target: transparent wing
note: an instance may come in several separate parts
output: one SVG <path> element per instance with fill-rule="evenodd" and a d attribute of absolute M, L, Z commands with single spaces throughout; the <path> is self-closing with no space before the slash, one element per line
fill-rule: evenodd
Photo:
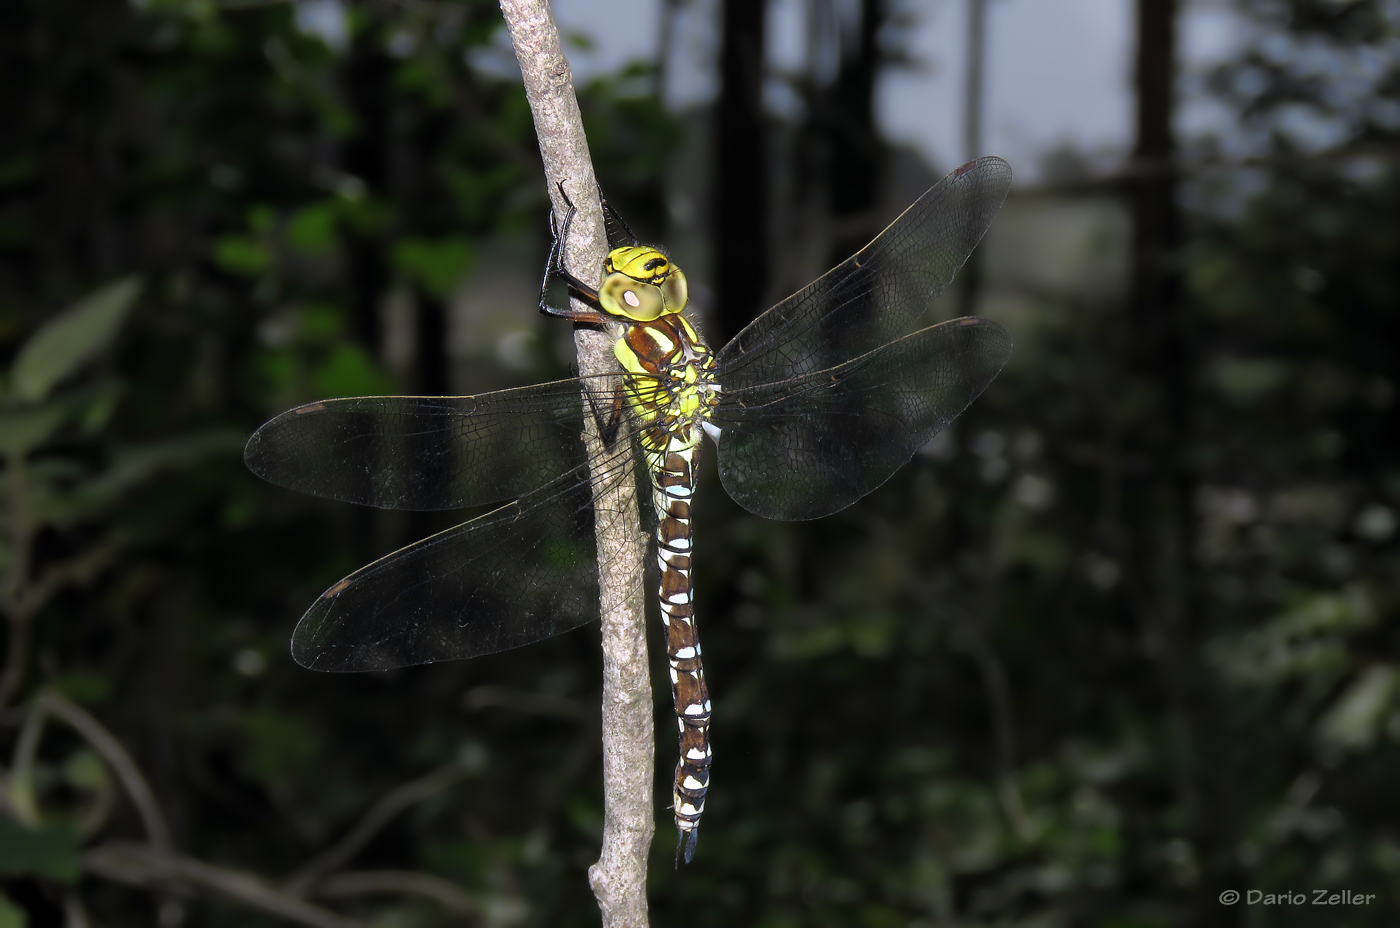
<path fill-rule="evenodd" d="M 735 391 L 725 389 L 711 422 L 722 430 L 718 443 L 720 478 L 727 492 L 747 510 L 769 518 L 791 520 L 813 519 L 839 511 L 881 485 L 927 441 L 950 424 L 990 383 L 1008 360 L 1013 342 L 1004 328 L 990 320 L 967 316 L 924 329 L 837 366 L 784 381 Z"/>
<path fill-rule="evenodd" d="M 1005 197 L 1011 182 L 1011 167 L 1000 158 L 988 157 L 961 166 L 930 189 L 869 244 L 826 274 L 757 317 L 717 354 L 718 381 L 724 391 L 737 391 L 798 378 L 860 356 L 908 333 L 913 325 L 952 280 L 987 229 Z"/>
<path fill-rule="evenodd" d="M 543 486 L 581 462 L 585 380 L 573 379 L 471 396 L 451 397 L 407 397 L 387 396 L 325 400 L 294 408 L 272 419 L 256 431 L 245 448 L 245 462 L 253 473 L 275 484 L 309 494 L 383 509 L 436 510 L 467 507 L 515 498 Z M 610 409 L 608 378 L 587 382 L 599 390 L 598 408 Z"/>
<path fill-rule="evenodd" d="M 595 520 L 619 518 L 618 513 L 595 503 L 587 465 L 574 468 L 544 488 L 488 514 L 401 549 L 350 574 L 327 590 L 299 621 L 292 638 L 292 655 L 303 667 L 323 671 L 370 671 L 480 656 L 542 640 L 592 621 L 599 615 Z M 636 475 L 630 449 L 625 447 L 602 474 L 603 498 Z"/>

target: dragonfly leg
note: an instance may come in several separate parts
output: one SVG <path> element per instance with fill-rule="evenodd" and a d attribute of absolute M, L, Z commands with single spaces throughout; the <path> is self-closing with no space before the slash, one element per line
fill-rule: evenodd
<path fill-rule="evenodd" d="M 639 245 L 640 241 L 634 232 L 621 216 L 610 205 L 603 194 L 601 185 L 598 185 L 598 192 L 601 205 L 606 217 L 611 221 L 617 223 L 633 245 Z"/>
<path fill-rule="evenodd" d="M 585 300 L 596 305 L 598 301 L 598 291 L 569 271 L 564 265 L 564 249 L 576 208 L 568 196 L 561 181 L 558 185 L 561 196 L 568 207 L 561 228 L 552 211 L 550 219 L 552 236 L 550 252 L 542 282 L 539 306 L 543 313 L 579 323 L 604 324 L 609 320 L 601 310 L 581 310 L 573 307 L 561 308 L 548 304 L 547 291 L 551 277 L 557 276 L 565 281 L 569 288 Z"/>
<path fill-rule="evenodd" d="M 586 391 L 586 395 L 601 437 L 606 447 L 611 448 L 615 441 L 620 429 L 625 402 L 623 387 L 620 383 L 612 392 L 611 409 L 605 414 L 591 390 Z"/>
<path fill-rule="evenodd" d="M 559 254 L 562 240 L 559 231 L 556 213 L 551 209 L 549 220 L 551 231 L 551 244 L 542 280 L 538 306 L 542 312 L 551 313 L 553 308 L 548 303 L 547 291 L 551 278 L 554 274 L 556 263 L 560 262 Z"/>

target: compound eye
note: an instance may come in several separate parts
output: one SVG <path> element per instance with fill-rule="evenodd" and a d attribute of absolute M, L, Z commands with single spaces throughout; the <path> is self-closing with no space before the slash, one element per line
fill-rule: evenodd
<path fill-rule="evenodd" d="M 623 274 L 615 272 L 606 276 L 599 289 L 599 302 L 607 313 L 639 321 L 653 321 L 666 311 L 667 304 L 660 289 L 653 285 L 639 282 Z"/>
<path fill-rule="evenodd" d="M 673 267 L 666 281 L 660 287 L 661 293 L 664 298 L 668 312 L 679 312 L 684 309 L 688 301 L 688 286 L 686 278 L 681 270 Z"/>

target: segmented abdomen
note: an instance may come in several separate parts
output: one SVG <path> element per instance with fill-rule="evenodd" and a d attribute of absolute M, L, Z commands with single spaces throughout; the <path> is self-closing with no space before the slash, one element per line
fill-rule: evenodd
<path fill-rule="evenodd" d="M 694 329 L 679 315 L 666 315 L 656 321 L 632 325 L 614 349 L 626 373 L 627 394 L 640 419 L 640 441 L 647 461 L 656 512 L 661 615 L 666 628 L 672 692 L 679 727 L 680 757 L 676 770 L 672 804 L 679 833 L 677 856 L 691 861 L 709 780 L 711 756 L 708 735 L 711 707 L 703 675 L 692 595 L 690 509 L 696 482 L 696 462 L 704 422 L 716 401 L 712 356 Z"/>
<path fill-rule="evenodd" d="M 693 435 L 673 435 L 664 452 L 648 451 L 654 503 L 658 518 L 657 534 L 661 617 L 666 629 L 672 693 L 678 722 L 680 751 L 673 792 L 675 818 L 686 862 L 693 857 L 696 831 L 702 814 L 709 778 L 711 755 L 708 732 L 712 709 L 704 679 L 692 594 L 690 507 L 695 485 L 695 460 L 699 444 L 699 429 L 693 429 Z"/>

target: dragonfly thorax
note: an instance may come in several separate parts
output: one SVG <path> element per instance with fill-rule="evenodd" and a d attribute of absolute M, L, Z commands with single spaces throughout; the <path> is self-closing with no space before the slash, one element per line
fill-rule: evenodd
<path fill-rule="evenodd" d="M 629 400 L 658 440 L 663 432 L 672 435 L 698 433 L 701 423 L 709 417 L 720 396 L 715 380 L 713 354 L 687 320 L 679 314 L 667 314 L 657 320 L 632 324 L 615 345 L 615 354 L 626 372 L 626 389 Z"/>
<path fill-rule="evenodd" d="M 683 311 L 688 299 L 688 289 L 685 275 L 661 252 L 648 246 L 629 246 L 611 250 L 604 262 L 604 278 L 598 289 L 598 303 L 609 314 L 637 322 L 645 322 Z"/>

